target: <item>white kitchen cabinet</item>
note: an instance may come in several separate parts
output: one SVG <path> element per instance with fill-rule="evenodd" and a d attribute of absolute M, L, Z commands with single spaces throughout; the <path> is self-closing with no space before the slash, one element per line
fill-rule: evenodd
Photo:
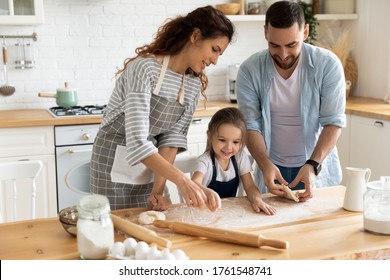
<path fill-rule="evenodd" d="M 43 168 L 36 182 L 37 187 L 36 206 L 36 218 L 53 217 L 57 215 L 57 204 L 56 187 L 55 166 L 54 143 L 54 133 L 52 125 L 42 127 L 0 128 L 0 162 L 20 160 L 41 160 L 43 163 Z M 7 182 L 0 182 L 0 196 L 4 221 L 7 221 L 7 217 L 11 210 L 11 185 Z M 18 220 L 29 219 L 28 210 L 29 204 L 29 198 L 27 194 L 23 194 L 22 188 L 17 190 L 18 193 L 17 204 L 19 211 L 17 215 Z M 20 182 L 22 185 L 28 183 Z"/>
<path fill-rule="evenodd" d="M 2 0 L 0 3 L 0 25 L 31 25 L 40 24 L 44 23 L 43 0 Z"/>
<path fill-rule="evenodd" d="M 390 176 L 390 131 L 390 121 L 385 121 L 383 120 L 351 115 L 350 142 L 350 160 L 349 165 L 353 167 L 370 168 L 371 170 L 371 176 L 370 181 L 379 180 L 379 176 L 386 175 Z"/>
<path fill-rule="evenodd" d="M 341 184 L 345 186 L 346 185 L 345 168 L 349 166 L 350 158 L 349 159 L 350 151 L 350 144 L 351 140 L 350 133 L 351 116 L 350 115 L 346 115 L 346 119 L 347 125 L 346 127 L 342 129 L 342 132 L 338 140 L 337 145 L 338 154 L 339 156 L 343 174 L 343 179 L 341 183 Z"/>
<path fill-rule="evenodd" d="M 188 146 L 188 150 L 187 153 L 198 156 L 204 152 L 206 147 L 207 139 L 207 131 L 209 122 L 211 118 L 212 117 L 204 117 L 200 118 L 193 118 L 192 122 L 189 128 L 187 139 Z"/>

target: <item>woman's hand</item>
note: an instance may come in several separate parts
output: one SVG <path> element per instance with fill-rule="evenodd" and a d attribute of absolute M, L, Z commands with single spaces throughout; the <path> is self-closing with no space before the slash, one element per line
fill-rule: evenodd
<path fill-rule="evenodd" d="M 172 203 L 170 199 L 171 198 L 164 197 L 163 195 L 157 194 L 152 194 L 147 198 L 147 202 L 152 205 L 152 210 L 161 211 L 167 210 L 168 208 Z"/>
<path fill-rule="evenodd" d="M 201 207 L 205 205 L 212 211 L 214 211 L 221 207 L 221 203 L 220 198 L 218 194 L 212 190 L 206 187 L 200 185 L 186 176 L 181 179 L 182 183 L 177 184 L 179 190 L 187 206 Z"/>
<path fill-rule="evenodd" d="M 213 212 L 220 208 L 221 208 L 221 200 L 219 195 L 215 191 L 211 189 L 206 187 L 202 187 L 203 190 L 207 198 L 206 205 L 210 210 L 211 211 Z"/>

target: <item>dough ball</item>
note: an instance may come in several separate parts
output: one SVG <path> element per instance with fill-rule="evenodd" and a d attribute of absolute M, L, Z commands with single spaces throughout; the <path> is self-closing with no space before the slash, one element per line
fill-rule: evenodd
<path fill-rule="evenodd" d="M 288 186 L 284 185 L 281 186 L 283 186 L 283 190 L 286 192 L 286 196 L 285 197 L 296 202 L 299 202 L 298 192 L 293 192 Z"/>
<path fill-rule="evenodd" d="M 145 225 L 153 223 L 153 221 L 158 220 L 164 220 L 166 219 L 165 215 L 161 212 L 152 210 L 148 211 L 147 211 L 140 214 L 138 220 L 139 223 Z"/>

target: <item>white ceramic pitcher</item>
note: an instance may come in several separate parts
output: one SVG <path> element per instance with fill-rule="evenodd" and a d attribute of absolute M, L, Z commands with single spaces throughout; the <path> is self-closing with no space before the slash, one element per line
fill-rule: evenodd
<path fill-rule="evenodd" d="M 364 168 L 346 167 L 347 175 L 348 175 L 347 182 L 346 192 L 345 193 L 343 207 L 345 210 L 352 211 L 363 211 L 363 196 L 366 190 L 366 185 L 371 175 L 371 170 L 368 168 Z"/>

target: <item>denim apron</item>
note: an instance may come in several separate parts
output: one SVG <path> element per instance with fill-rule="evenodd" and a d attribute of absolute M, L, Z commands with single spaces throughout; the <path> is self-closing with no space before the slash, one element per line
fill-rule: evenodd
<path fill-rule="evenodd" d="M 239 184 L 239 179 L 237 162 L 235 156 L 234 156 L 230 159 L 233 164 L 234 169 L 235 173 L 235 177 L 229 181 L 225 182 L 218 181 L 216 180 L 217 174 L 216 166 L 215 162 L 215 158 L 212 154 L 211 156 L 213 167 L 213 173 L 211 181 L 208 186 L 208 188 L 212 189 L 216 192 L 218 193 L 221 198 L 232 197 L 236 197 L 237 191 Z"/>

